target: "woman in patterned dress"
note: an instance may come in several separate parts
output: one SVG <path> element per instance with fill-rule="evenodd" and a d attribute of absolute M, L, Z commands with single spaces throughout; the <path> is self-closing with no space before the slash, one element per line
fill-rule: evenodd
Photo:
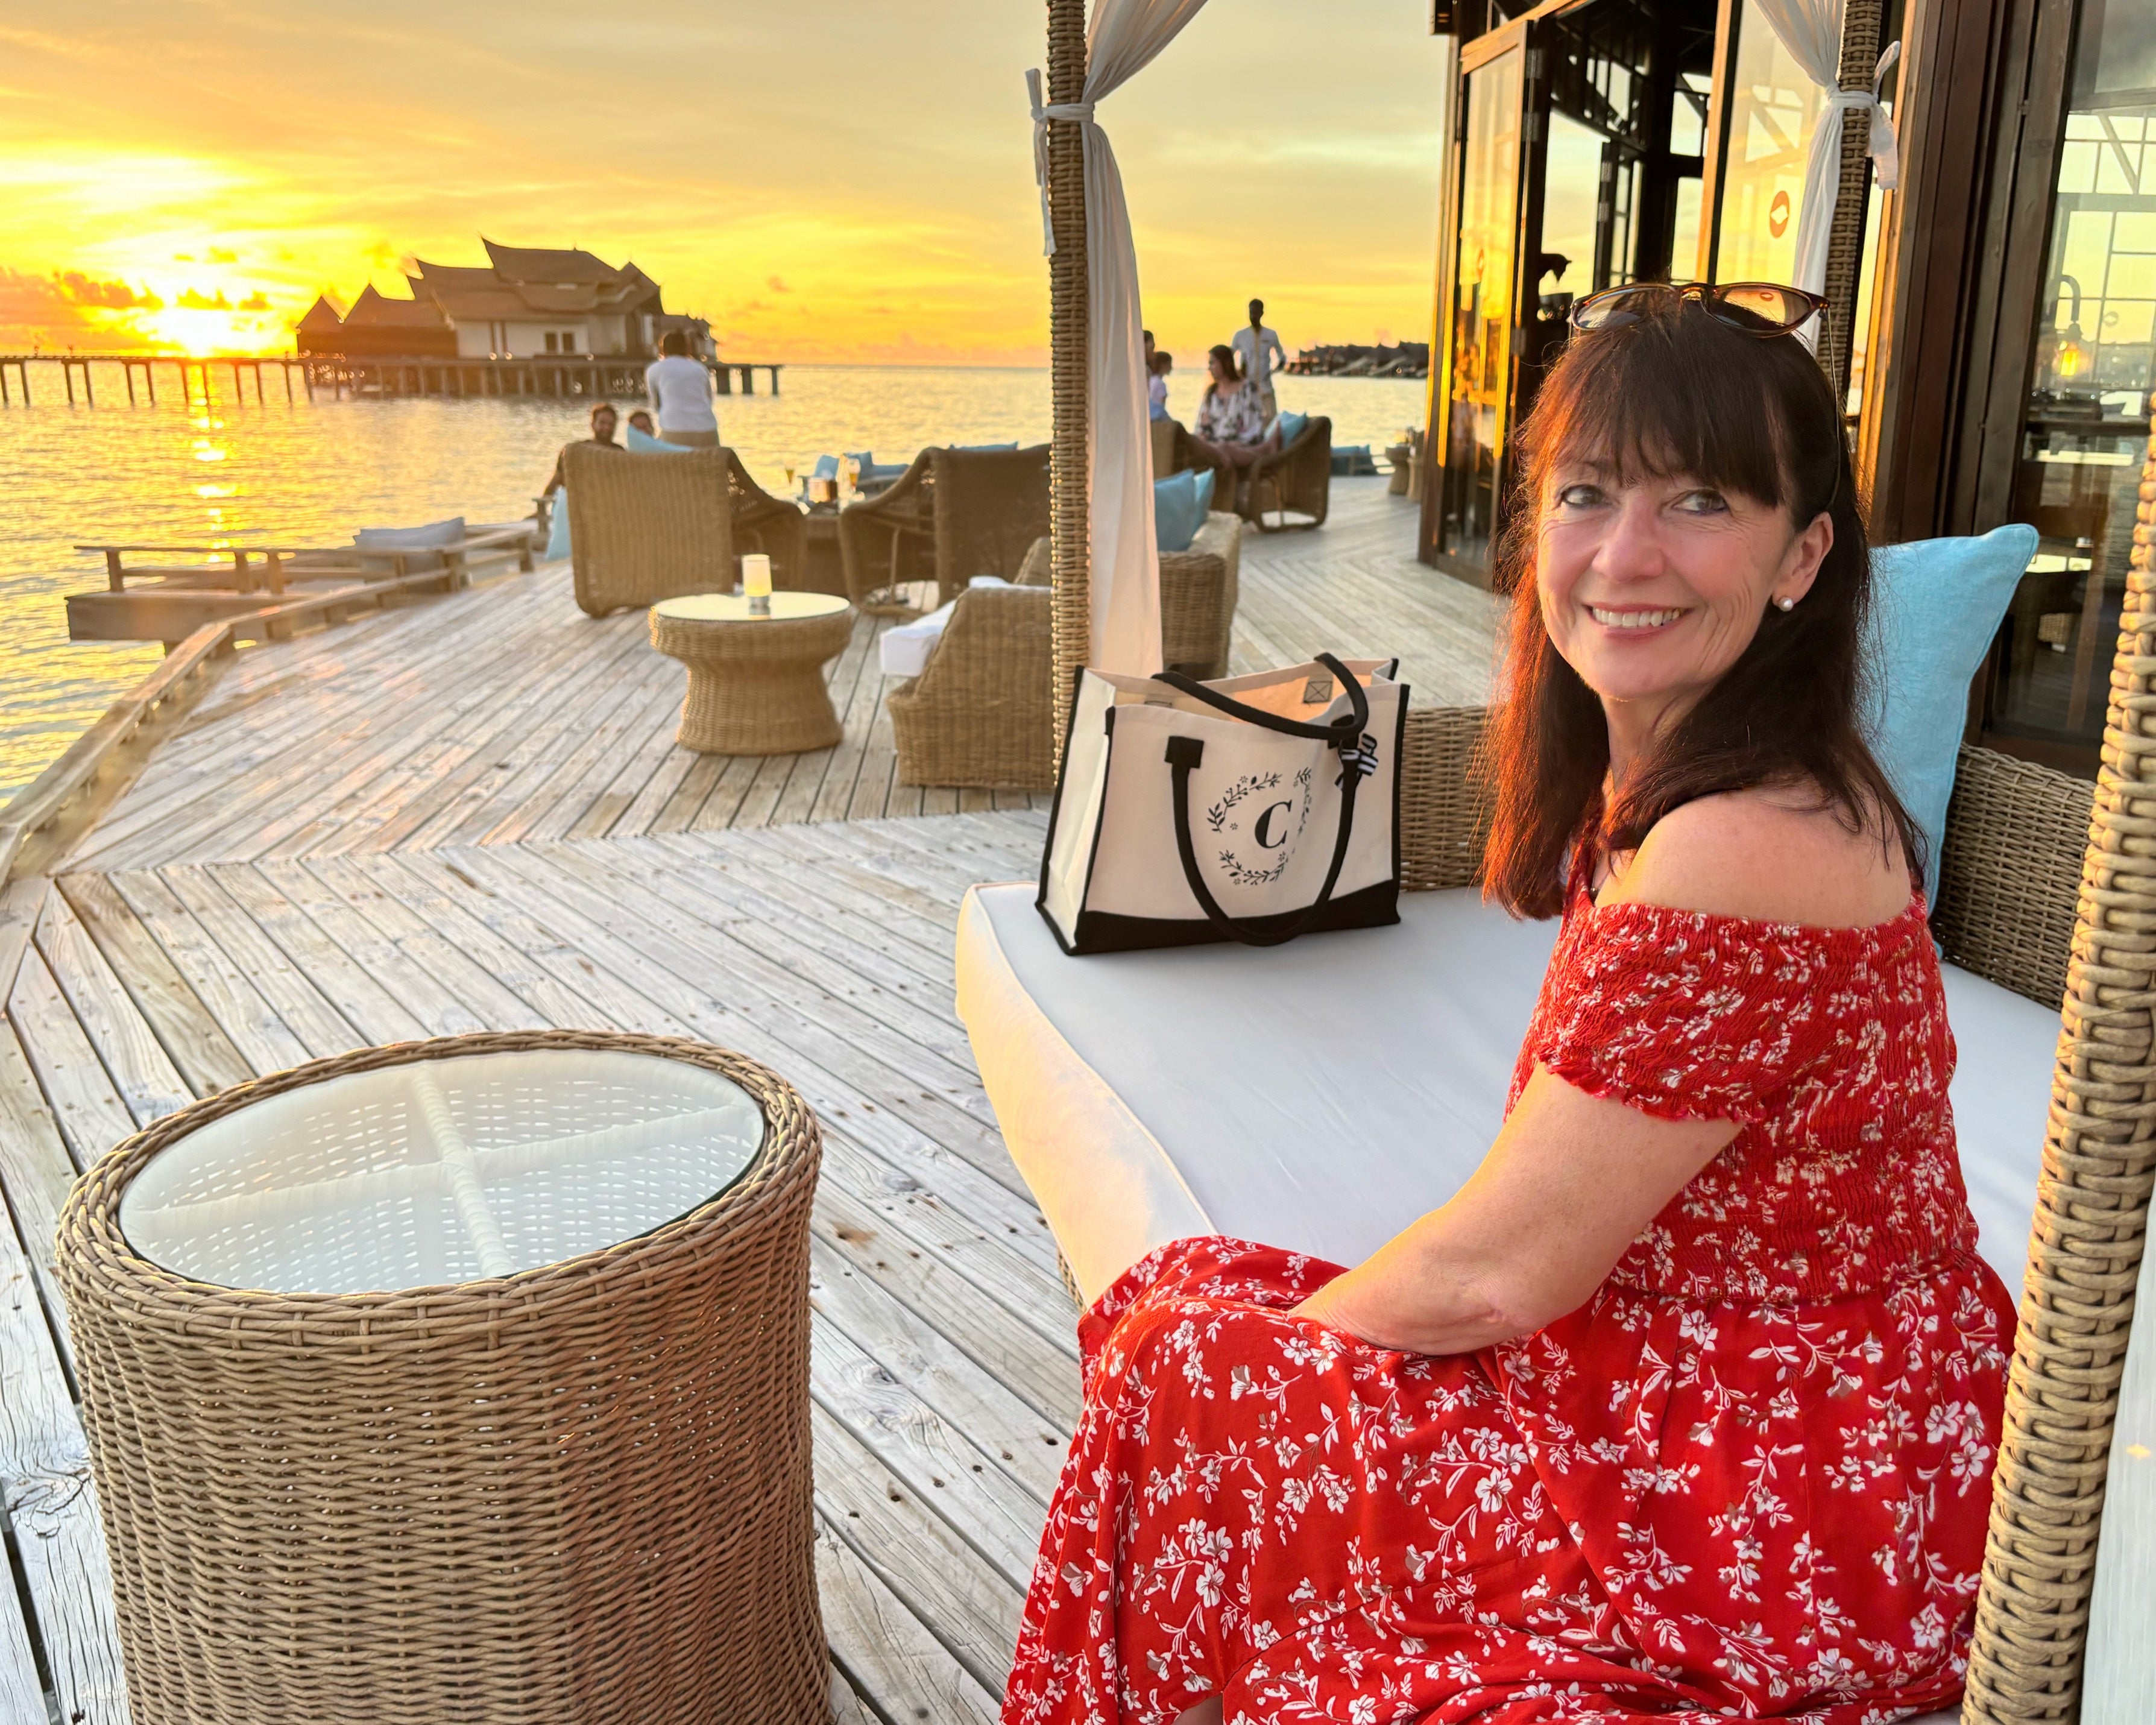
<path fill-rule="evenodd" d="M 1837 408 L 1821 371 L 1793 336 L 1734 328 L 1695 298 L 1644 295 L 1629 321 L 1574 337 L 1520 433 L 1524 479 L 1501 571 L 1517 585 L 1503 696 L 1491 726 L 1496 809 L 1486 890 L 1517 914 L 1563 916 L 1497 1141 L 1462 1190 L 1353 1269 L 1219 1237 L 1176 1241 L 1130 1269 L 1082 1318 L 1086 1404 L 1045 1532 L 1004 1707 L 1005 1722 L 1700 1721 L 1735 1715 L 1866 1725 L 1949 1704 L 1962 1686 L 2015 1317 L 2005 1288 L 1977 1255 L 1946 1094 L 1955 1055 L 1920 891 L 1920 840 L 1860 736 L 1858 649 L 1870 567 Z"/>
<path fill-rule="evenodd" d="M 1276 444 L 1257 388 L 1238 372 L 1235 350 L 1223 344 L 1209 351 L 1209 382 L 1202 395 L 1193 431 L 1194 439 L 1212 459 L 1215 465 L 1227 469 L 1232 479 L 1235 470 L 1250 465 Z"/>

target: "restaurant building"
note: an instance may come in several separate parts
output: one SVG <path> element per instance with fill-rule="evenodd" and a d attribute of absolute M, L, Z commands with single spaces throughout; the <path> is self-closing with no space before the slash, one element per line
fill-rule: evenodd
<path fill-rule="evenodd" d="M 2156 5 L 2140 0 L 1849 0 L 1846 18 L 1834 0 L 1551 0 L 1531 8 L 1496 0 L 1435 0 L 1433 28 L 1455 44 L 1444 186 L 1421 556 L 1452 576 L 1485 584 L 1512 475 L 1509 441 L 1578 296 L 1635 280 L 1762 280 L 1823 289 L 1832 300 L 1819 352 L 1846 387 L 1850 434 L 1879 542 L 1980 532 L 2013 521 L 2035 526 L 2041 544 L 1971 695 L 1969 740 L 2090 777 L 2096 772 L 2156 365 Z M 1870 85 L 1880 54 L 1899 47 L 1878 83 L 1895 147 L 1875 173 L 1863 157 L 1867 115 L 1859 97 L 1840 97 L 1851 136 L 1825 157 L 1827 209 L 1805 222 L 1807 169 L 1817 131 L 1844 90 Z M 1798 249 L 1808 226 L 1831 228 L 1823 280 L 1804 280 Z"/>

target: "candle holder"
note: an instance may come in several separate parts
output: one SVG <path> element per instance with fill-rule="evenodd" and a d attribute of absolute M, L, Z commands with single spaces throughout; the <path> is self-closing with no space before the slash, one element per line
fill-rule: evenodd
<path fill-rule="evenodd" d="M 767 617 L 771 614 L 772 573 L 770 557 L 763 553 L 747 553 L 742 558 L 743 593 L 747 599 L 749 614 L 753 616 Z"/>

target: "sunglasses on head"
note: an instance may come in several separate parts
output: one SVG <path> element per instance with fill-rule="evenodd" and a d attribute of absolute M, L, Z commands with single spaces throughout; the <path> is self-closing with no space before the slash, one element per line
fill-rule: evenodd
<path fill-rule="evenodd" d="M 1577 301 L 1569 311 L 1569 321 L 1574 329 L 1589 332 L 1636 323 L 1667 299 L 1696 300 L 1707 314 L 1741 333 L 1763 338 L 1789 334 L 1825 308 L 1829 302 L 1820 295 L 1784 285 L 1749 282 L 1695 284 L 1640 283 L 1608 289 Z"/>

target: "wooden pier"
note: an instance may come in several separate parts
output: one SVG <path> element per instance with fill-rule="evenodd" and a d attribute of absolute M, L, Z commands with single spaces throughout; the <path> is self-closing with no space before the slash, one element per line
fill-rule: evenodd
<path fill-rule="evenodd" d="M 314 400 L 319 389 L 334 399 L 392 397 L 623 398 L 642 396 L 647 357 L 561 355 L 473 357 L 434 355 L 376 357 L 329 354 L 187 356 L 179 354 L 36 352 L 0 354 L 0 406 L 33 405 L 30 367 L 55 366 L 68 403 L 95 406 L 95 367 L 117 367 L 129 404 L 157 402 L 157 370 L 166 368 L 182 399 L 213 404 L 228 378 L 228 403 L 267 402 L 275 386 L 265 384 L 264 371 L 279 373 L 285 401 Z M 783 362 L 707 360 L 717 395 L 755 394 L 756 373 L 766 373 L 771 395 L 779 394 Z"/>
<path fill-rule="evenodd" d="M 80 836 L 35 835 L 0 896 L 0 1480 L 16 1585 L 0 1591 L 0 1721 L 122 1725 L 127 1717 L 105 1552 L 85 1457 L 51 1243 L 59 1207 L 80 1170 L 121 1138 L 200 1095 L 322 1055 L 428 1034 L 529 1026 L 613 1027 L 695 1037 L 746 1051 L 788 1076 L 817 1109 L 826 1145 L 813 1224 L 811 1402 L 819 1572 L 838 1725 L 992 1725 L 1044 1517 L 1081 1402 L 1073 1309 L 1057 1277 L 1054 1243 L 1002 1142 L 952 1001 L 952 928 L 968 883 L 1029 877 L 1038 867 L 1047 798 L 899 785 L 870 617 L 829 675 L 846 734 L 837 748 L 762 760 L 690 756 L 671 740 L 683 672 L 650 649 L 640 613 L 591 621 L 574 610 L 566 567 L 554 566 L 203 663 L 200 691 Z M 1413 562 L 1414 507 L 1375 480 L 1337 480 L 1324 528 L 1246 541 L 1230 666 L 1237 672 L 1333 650 L 1401 657 L 1418 703 L 1486 698 L 1502 603 Z"/>

